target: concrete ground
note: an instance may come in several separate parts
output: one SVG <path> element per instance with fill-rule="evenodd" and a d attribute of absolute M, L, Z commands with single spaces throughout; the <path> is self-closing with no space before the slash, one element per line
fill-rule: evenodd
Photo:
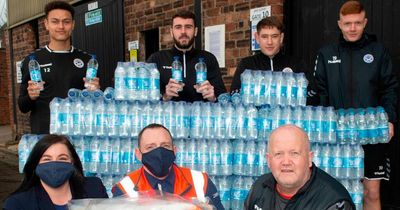
<path fill-rule="evenodd" d="M 0 126 L 0 209 L 3 209 L 4 199 L 18 187 L 22 179 L 22 175 L 18 173 L 18 160 L 17 145 L 13 138 L 12 140 L 11 128 L 8 126 Z"/>

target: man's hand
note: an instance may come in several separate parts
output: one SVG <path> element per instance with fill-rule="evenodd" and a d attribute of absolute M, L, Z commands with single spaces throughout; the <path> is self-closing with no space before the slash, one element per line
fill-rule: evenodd
<path fill-rule="evenodd" d="M 100 78 L 96 77 L 92 80 L 87 82 L 90 85 L 86 88 L 91 91 L 92 91 L 100 89 L 99 79 Z M 83 80 L 86 84 L 86 78 L 84 76 Z"/>
<path fill-rule="evenodd" d="M 180 83 L 173 79 L 170 79 L 168 83 L 165 88 L 165 92 L 162 97 L 163 101 L 168 101 L 172 99 L 172 97 L 179 97 L 179 96 L 178 92 L 182 90 L 184 86 L 184 84 L 180 84 Z"/>
<path fill-rule="evenodd" d="M 393 124 L 389 122 L 389 142 L 391 140 L 394 135 L 394 125 Z"/>
<path fill-rule="evenodd" d="M 216 97 L 214 91 L 214 87 L 210 84 L 208 80 L 207 80 L 200 85 L 194 85 L 194 87 L 198 93 L 201 93 L 204 99 L 206 99 L 212 102 L 216 101 Z"/>
<path fill-rule="evenodd" d="M 28 94 L 31 100 L 35 100 L 39 97 L 41 89 L 45 82 L 40 82 L 42 83 L 41 85 L 37 84 L 35 84 L 37 83 L 30 80 L 28 82 L 28 86 L 27 88 Z"/>

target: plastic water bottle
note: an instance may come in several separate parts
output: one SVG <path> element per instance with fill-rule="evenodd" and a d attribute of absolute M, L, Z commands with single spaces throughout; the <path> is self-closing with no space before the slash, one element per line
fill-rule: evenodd
<path fill-rule="evenodd" d="M 83 121 L 82 122 L 82 131 L 84 135 L 89 136 L 93 136 L 96 134 L 95 125 L 96 121 L 95 108 L 95 103 L 93 99 L 89 98 L 84 98 L 86 99 L 81 99 L 83 100 L 83 104 L 85 104 L 81 113 Z"/>
<path fill-rule="evenodd" d="M 138 76 L 137 71 L 135 67 L 135 63 L 131 62 L 129 63 L 128 64 L 126 81 L 126 85 L 128 90 L 126 94 L 128 100 L 137 100 L 138 98 L 137 90 Z"/>
<path fill-rule="evenodd" d="M 225 106 L 231 101 L 231 97 L 229 93 L 224 93 L 220 94 L 217 98 L 218 102 L 222 104 L 224 106 Z"/>
<path fill-rule="evenodd" d="M 282 72 L 282 77 L 280 93 L 280 104 L 284 105 L 288 105 L 288 99 L 289 96 L 288 91 L 288 82 L 290 78 L 290 75 L 286 72 Z"/>
<path fill-rule="evenodd" d="M 337 139 L 339 143 L 345 143 L 349 140 L 346 136 L 347 130 L 346 131 L 347 125 L 346 118 L 345 114 L 346 114 L 344 109 L 338 109 L 337 112 L 338 117 L 337 120 L 337 131 L 336 129 L 337 135 Z"/>
<path fill-rule="evenodd" d="M 298 94 L 297 98 L 299 102 L 298 101 L 298 105 L 304 106 L 306 105 L 307 97 L 307 91 L 308 81 L 306 78 L 304 73 L 297 73 L 296 76 L 298 90 Z"/>
<path fill-rule="evenodd" d="M 328 173 L 329 174 L 331 174 L 332 159 L 331 156 L 331 149 L 329 145 L 327 144 L 326 144 L 322 146 L 321 154 L 322 160 L 321 169 Z"/>
<path fill-rule="evenodd" d="M 112 153 L 112 148 L 111 150 L 112 145 L 111 145 L 108 137 L 99 137 L 99 141 L 100 145 L 99 147 L 100 153 L 100 157 L 99 164 L 98 173 L 107 174 L 111 173 L 111 169 Z"/>
<path fill-rule="evenodd" d="M 351 108 L 347 110 L 346 118 L 347 124 L 347 130 L 348 138 L 348 142 L 355 143 L 357 142 L 357 124 L 355 114 L 355 110 L 352 108 Z"/>
<path fill-rule="evenodd" d="M 140 103 L 138 101 L 134 101 L 134 102 L 130 104 L 129 109 L 129 114 L 128 118 L 131 119 L 131 137 L 137 137 L 139 133 L 141 130 L 141 114 L 142 112 Z"/>
<path fill-rule="evenodd" d="M 241 92 L 240 90 L 242 102 L 245 104 L 249 104 L 253 102 L 254 88 L 253 78 L 251 70 L 246 69 L 241 75 Z"/>
<path fill-rule="evenodd" d="M 236 140 L 234 141 L 234 145 L 235 151 L 233 161 L 233 173 L 236 175 L 245 175 L 246 173 L 246 167 L 248 158 L 247 155 L 247 150 L 245 142 L 242 140 Z"/>
<path fill-rule="evenodd" d="M 183 83 L 183 71 L 182 64 L 179 60 L 179 58 L 180 57 L 176 56 L 172 59 L 174 59 L 172 63 L 172 79 L 173 79 L 180 83 Z"/>
<path fill-rule="evenodd" d="M 115 89 L 111 87 L 107 87 L 104 91 L 103 96 L 105 100 L 114 100 L 115 98 Z"/>
<path fill-rule="evenodd" d="M 352 175 L 355 173 L 354 169 L 354 158 L 352 148 L 353 147 L 349 144 L 343 144 L 342 148 L 343 150 L 343 168 L 344 166 L 343 173 L 343 178 L 348 179 L 356 178 Z"/>
<path fill-rule="evenodd" d="M 200 102 L 197 101 L 192 104 L 190 114 L 191 112 L 191 124 L 190 137 L 193 138 L 201 138 L 203 134 L 202 135 L 203 130 L 202 128 L 201 111 L 202 111 Z"/>
<path fill-rule="evenodd" d="M 218 190 L 221 200 L 222 205 L 226 208 L 224 209 L 230 209 L 231 207 L 231 192 L 232 184 L 231 177 L 227 176 L 224 176 L 218 179 Z"/>
<path fill-rule="evenodd" d="M 227 127 L 229 126 L 231 126 L 226 124 L 226 113 L 225 106 L 224 106 L 221 104 L 215 104 L 214 107 L 213 111 L 213 115 L 215 118 L 215 138 L 218 139 L 227 139 Z"/>
<path fill-rule="evenodd" d="M 62 100 L 60 98 L 56 97 L 50 102 L 49 106 L 50 108 L 50 133 L 53 134 L 60 133 L 61 131 L 61 125 L 59 119 L 59 115 L 61 107 Z"/>
<path fill-rule="evenodd" d="M 177 150 L 176 155 L 175 162 L 178 166 L 185 167 L 185 140 L 183 139 L 177 139 L 175 140 L 174 141 L 174 146 L 175 146 Z"/>
<path fill-rule="evenodd" d="M 242 101 L 242 97 L 240 93 L 238 92 L 236 92 L 231 95 L 231 100 L 233 105 L 237 105 L 241 103 Z"/>
<path fill-rule="evenodd" d="M 108 134 L 107 117 L 107 104 L 102 100 L 97 100 L 95 103 L 96 110 L 95 115 L 95 127 L 96 135 L 99 136 L 105 136 Z"/>
<path fill-rule="evenodd" d="M 151 100 L 155 101 L 159 100 L 161 95 L 160 92 L 160 74 L 155 63 L 151 63 L 147 65 L 147 67 L 149 71 L 149 100 Z"/>
<path fill-rule="evenodd" d="M 221 163 L 218 176 L 219 175 L 232 175 L 233 171 L 232 172 L 233 166 L 233 159 L 234 153 L 233 155 L 233 150 L 231 142 L 228 140 L 222 140 L 221 142 L 220 140 L 220 145 L 219 150 L 220 148 Z"/>
<path fill-rule="evenodd" d="M 73 101 L 72 106 L 75 107 L 71 109 L 72 121 L 72 126 L 71 133 L 68 134 L 70 135 L 75 135 L 75 136 L 83 134 L 83 121 L 85 120 L 83 117 L 84 109 L 85 103 L 84 105 L 84 100 L 80 99 Z"/>
<path fill-rule="evenodd" d="M 327 107 L 326 110 L 326 118 L 322 118 L 324 119 L 323 130 L 325 142 L 332 143 L 336 143 L 336 137 L 337 121 L 338 121 L 336 113 L 333 107 Z"/>
<path fill-rule="evenodd" d="M 380 140 L 377 141 L 380 143 L 386 143 L 390 140 L 389 137 L 389 124 L 388 120 L 389 120 L 388 116 L 383 107 L 378 106 L 376 109 L 377 118 L 378 124 L 378 135 Z"/>
<path fill-rule="evenodd" d="M 169 129 L 173 137 L 176 137 L 174 116 L 174 103 L 170 101 L 164 103 L 164 126 Z M 151 107 L 148 108 L 150 108 L 149 111 L 151 111 Z"/>
<path fill-rule="evenodd" d="M 29 74 L 30 72 L 31 81 L 33 81 L 36 86 L 38 86 L 40 91 L 42 91 L 44 89 L 43 85 L 42 74 L 41 76 L 40 66 L 39 64 L 33 55 L 31 55 L 29 59 L 30 59 L 29 64 L 28 62 Z"/>
<path fill-rule="evenodd" d="M 300 105 L 297 96 L 298 98 L 298 89 L 296 80 L 295 75 L 291 72 L 287 72 L 289 73 L 285 73 L 287 81 L 287 98 L 288 96 L 287 103 L 288 105 L 297 106 L 295 105 Z"/>
<path fill-rule="evenodd" d="M 62 113 L 60 113 L 61 130 L 61 134 L 66 135 L 72 133 L 73 127 L 72 108 L 72 100 L 68 98 L 67 98 L 65 99 L 64 99 L 61 105 L 60 111 L 62 111 Z"/>
<path fill-rule="evenodd" d="M 258 142 L 257 144 L 257 148 L 256 152 L 258 153 L 259 162 L 257 163 L 259 164 L 258 169 L 256 175 L 262 175 L 268 173 L 269 171 L 268 165 L 266 157 L 267 146 L 267 142 Z"/>
<path fill-rule="evenodd" d="M 103 142 L 100 142 L 99 137 L 95 137 L 91 139 L 90 146 L 90 150 L 89 168 L 89 172 L 96 173 L 97 173 L 99 169 L 100 159 L 100 144 Z"/>
<path fill-rule="evenodd" d="M 363 187 L 359 180 L 354 180 L 352 183 L 352 190 L 350 190 L 350 193 L 353 201 L 355 205 L 357 210 L 362 210 L 363 208 Z"/>
<path fill-rule="evenodd" d="M 106 109 L 106 118 L 107 132 L 108 136 L 113 137 L 119 136 L 119 130 L 120 124 L 118 110 L 117 106 L 116 101 L 105 101 Z"/>
<path fill-rule="evenodd" d="M 241 104 L 240 103 L 237 107 L 236 105 L 237 129 L 236 138 L 239 139 L 245 139 L 247 138 L 248 120 L 247 111 L 245 107 Z"/>
<path fill-rule="evenodd" d="M 113 138 L 110 138 L 110 145 L 111 151 L 110 149 L 111 157 L 111 174 L 121 174 L 120 169 L 121 157 L 120 152 L 121 150 L 120 139 L 117 137 Z"/>
<path fill-rule="evenodd" d="M 29 146 L 30 142 L 28 142 L 28 141 L 30 134 L 26 134 L 22 136 L 19 142 L 18 147 L 19 166 L 19 173 L 23 173 L 23 169 L 24 167 L 30 152 L 29 149 L 28 144 Z"/>
<path fill-rule="evenodd" d="M 363 144 L 367 143 L 369 139 L 368 140 L 367 131 L 367 126 L 366 117 L 365 119 L 366 114 L 364 109 L 357 109 L 355 114 L 356 128 L 356 135 L 355 139 L 357 139 L 358 143 Z"/>
<path fill-rule="evenodd" d="M 327 140 L 325 139 L 323 126 L 325 120 L 326 122 L 326 114 L 322 106 L 317 106 L 319 107 L 316 107 L 313 114 L 314 114 L 314 118 L 315 130 L 311 133 L 313 133 L 314 139 L 317 142 L 322 142 Z"/>
<path fill-rule="evenodd" d="M 128 63 L 120 62 L 119 61 L 115 70 L 114 75 L 115 83 L 114 81 L 115 93 L 115 99 L 118 100 L 122 100 L 126 98 L 125 93 L 127 91 L 125 81 L 126 83 L 126 72 L 128 68 Z"/>
<path fill-rule="evenodd" d="M 123 174 L 130 172 L 131 168 L 132 160 L 134 158 L 133 155 L 134 155 L 132 151 L 133 151 L 132 143 L 130 139 L 128 138 L 120 138 L 120 149 L 119 153 L 120 157 L 119 156 L 120 162 L 120 173 Z"/>
<path fill-rule="evenodd" d="M 246 175 L 253 175 L 258 173 L 259 161 L 259 155 L 257 151 L 258 149 L 256 144 L 255 141 L 247 141 L 246 145 L 247 155 L 247 163 L 245 166 L 245 171 Z"/>
<path fill-rule="evenodd" d="M 209 168 L 208 173 L 212 175 L 219 175 L 221 170 L 222 170 L 221 165 L 221 146 L 222 146 L 218 141 L 210 140 L 209 140 L 210 158 L 210 164 Z"/>
<path fill-rule="evenodd" d="M 212 139 L 214 134 L 213 132 L 212 132 L 215 125 L 214 124 L 214 120 L 212 115 L 212 111 L 211 104 L 209 103 L 202 103 L 202 111 L 201 116 L 203 123 L 204 126 L 202 127 L 204 128 L 203 133 L 203 138 L 210 139 Z"/>
<path fill-rule="evenodd" d="M 260 141 L 266 141 L 269 137 L 271 126 L 269 119 L 268 121 L 268 117 L 270 114 L 270 108 L 266 106 L 261 108 L 258 113 L 259 117 L 258 132 L 258 136 L 257 140 Z"/>
<path fill-rule="evenodd" d="M 333 166 L 331 173 L 336 178 L 344 178 L 343 155 L 341 146 L 338 144 L 337 144 L 332 148 L 333 156 L 333 162 L 332 166 Z"/>
<path fill-rule="evenodd" d="M 204 58 L 199 58 L 198 61 L 195 66 L 196 74 L 196 84 L 200 85 L 207 80 L 207 66 L 205 62 L 204 63 Z"/>
<path fill-rule="evenodd" d="M 355 174 L 354 178 L 362 178 L 364 175 L 364 152 L 363 148 L 359 145 L 355 145 L 353 149 L 354 155 L 354 162 Z"/>
<path fill-rule="evenodd" d="M 95 55 L 92 55 L 91 59 L 88 61 L 86 75 L 86 80 L 84 86 L 89 89 L 94 89 L 94 87 L 90 82 L 97 76 L 98 66 L 98 62 Z"/>
<path fill-rule="evenodd" d="M 373 144 L 377 143 L 379 141 L 378 130 L 378 126 L 379 124 L 375 110 L 375 109 L 372 108 L 370 107 L 366 109 L 365 121 L 366 120 L 367 131 L 369 139 L 368 138 L 368 143 Z"/>
<path fill-rule="evenodd" d="M 245 186 L 245 181 L 244 177 L 240 176 L 234 176 L 232 184 L 231 195 L 231 209 L 234 210 L 239 210 L 243 209 L 243 204 L 247 195 L 247 191 L 245 189 L 244 184 Z"/>
<path fill-rule="evenodd" d="M 186 167 L 194 169 L 197 169 L 198 167 L 199 161 L 198 152 L 197 152 L 199 148 L 195 140 L 193 139 L 188 139 L 187 142 L 188 147 L 186 155 L 186 159 L 187 165 Z"/>
<path fill-rule="evenodd" d="M 322 148 L 321 144 L 317 143 L 313 143 L 312 145 L 313 157 L 313 162 L 316 166 L 321 168 L 322 166 Z"/>
<path fill-rule="evenodd" d="M 147 100 L 149 96 L 149 84 L 150 86 L 149 74 L 145 64 L 141 62 L 137 63 L 137 71 L 138 75 L 137 84 L 137 95 L 139 100 Z"/>
<path fill-rule="evenodd" d="M 264 74 L 265 92 L 265 98 L 264 100 L 265 104 L 269 104 L 271 105 L 276 103 L 272 101 L 273 99 L 271 98 L 276 97 L 276 85 L 273 80 L 272 72 L 270 71 L 265 71 L 263 72 Z"/>
<path fill-rule="evenodd" d="M 248 113 L 246 115 L 248 119 L 247 132 L 247 139 L 254 140 L 256 140 L 258 135 L 258 115 L 258 111 L 255 106 L 248 106 L 246 112 Z"/>
<path fill-rule="evenodd" d="M 265 102 L 265 86 L 264 77 L 262 71 L 253 71 L 254 89 L 254 96 L 253 100 L 254 104 L 258 106 L 264 104 Z"/>
<path fill-rule="evenodd" d="M 236 137 L 237 122 L 236 111 L 232 104 L 228 104 L 224 107 L 225 109 L 225 116 L 226 134 L 226 138 L 229 139 L 235 139 Z"/>
<path fill-rule="evenodd" d="M 197 169 L 203 172 L 205 172 L 209 171 L 210 160 L 210 156 L 208 142 L 208 141 L 203 139 L 198 141 L 197 140 L 199 153 L 198 155 L 199 157 L 199 163 Z"/>

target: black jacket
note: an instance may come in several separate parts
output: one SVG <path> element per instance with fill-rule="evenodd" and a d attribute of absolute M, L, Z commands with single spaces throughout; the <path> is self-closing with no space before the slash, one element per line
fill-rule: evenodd
<path fill-rule="evenodd" d="M 365 108 L 370 107 L 383 106 L 389 117 L 389 122 L 396 122 L 397 93 L 398 83 L 397 79 L 393 72 L 391 58 L 387 49 L 381 44 L 376 42 L 376 37 L 368 34 L 363 34 L 362 38 L 355 42 L 347 42 L 341 35 L 339 43 L 328 46 L 319 51 L 316 63 L 315 74 L 318 92 L 322 105 L 327 106 L 334 106 L 336 109 L 341 108 Z"/>
<path fill-rule="evenodd" d="M 243 72 L 247 69 L 254 70 L 266 70 L 281 71 L 287 68 L 291 69 L 295 73 L 304 72 L 309 82 L 308 91 L 307 104 L 314 105 L 318 104 L 317 98 L 315 96 L 315 84 L 311 75 L 311 71 L 307 69 L 305 64 L 300 60 L 290 56 L 286 55 L 280 51 L 272 58 L 272 59 L 260 52 L 254 55 L 243 58 L 238 65 L 233 78 L 230 91 L 240 90 L 241 86 L 241 82 L 240 77 Z"/>
<path fill-rule="evenodd" d="M 28 66 L 29 60 L 29 56 L 23 60 L 21 71 L 22 71 L 22 79 L 18 101 L 19 108 L 21 112 L 26 113 L 30 111 L 30 120 L 31 132 L 34 134 L 49 134 L 50 115 L 49 102 L 55 97 L 65 98 L 69 89 L 74 88 L 83 89 L 84 87 L 83 77 L 85 77 L 87 63 L 90 59 L 90 55 L 73 47 L 68 51 L 59 52 L 53 51 L 46 46 L 45 47 L 37 50 L 30 55 L 34 55 L 41 67 L 41 72 L 42 78 L 45 83 L 44 88 L 40 93 L 39 98 L 32 100 L 29 97 L 27 89 L 30 78 Z"/>
<path fill-rule="evenodd" d="M 222 93 L 226 92 L 226 89 L 224 85 L 218 63 L 214 55 L 206 51 L 192 48 L 192 49 L 184 53 L 173 47 L 172 49 L 159 51 L 153 54 L 148 58 L 147 62 L 152 63 L 156 63 L 159 71 L 160 71 L 160 84 L 161 94 L 165 93 L 165 88 L 169 81 L 172 75 L 171 70 L 172 69 L 171 65 L 173 61 L 173 57 L 179 56 L 181 62 L 182 62 L 184 74 L 183 81 L 185 85 L 183 89 L 179 94 L 179 97 L 173 97 L 172 100 L 177 101 L 188 101 L 186 102 L 200 101 L 204 100 L 201 94 L 196 92 L 193 86 L 196 84 L 196 74 L 194 66 L 198 61 L 199 58 L 204 58 L 207 66 L 207 79 L 214 88 L 215 96 L 218 97 Z"/>
<path fill-rule="evenodd" d="M 348 192 L 343 185 L 325 172 L 318 168 L 313 163 L 311 177 L 306 183 L 289 201 L 285 209 L 286 210 L 320 210 L 335 209 L 336 204 L 339 203 L 344 202 L 343 206 L 347 206 L 346 210 L 352 209 L 355 210 L 355 207 Z M 275 194 L 276 181 L 271 172 L 258 178 L 257 180 L 253 185 L 249 193 L 245 202 L 245 210 L 257 209 L 270 210 L 276 209 L 275 204 L 275 200 L 276 192 Z"/>
<path fill-rule="evenodd" d="M 49 196 L 41 185 L 31 188 L 30 190 L 12 195 L 5 201 L 3 209 L 8 210 L 51 210 L 55 209 L 54 205 L 51 200 Z M 83 198 L 108 198 L 105 187 L 99 178 L 95 177 L 86 177 L 85 179 L 83 189 L 84 187 L 85 194 Z M 72 199 L 77 199 L 76 194 L 72 190 Z"/>

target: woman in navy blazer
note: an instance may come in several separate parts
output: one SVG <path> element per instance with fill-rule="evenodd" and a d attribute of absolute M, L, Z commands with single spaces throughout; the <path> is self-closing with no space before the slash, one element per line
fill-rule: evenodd
<path fill-rule="evenodd" d="M 32 150 L 24 167 L 24 178 L 22 183 L 17 190 L 10 195 L 5 202 L 3 209 L 8 210 L 37 210 L 41 209 L 48 210 L 63 210 L 68 209 L 67 204 L 71 199 L 94 198 L 108 198 L 104 185 L 98 177 L 84 177 L 81 162 L 73 146 L 65 136 L 53 135 L 46 135 L 36 144 Z"/>

